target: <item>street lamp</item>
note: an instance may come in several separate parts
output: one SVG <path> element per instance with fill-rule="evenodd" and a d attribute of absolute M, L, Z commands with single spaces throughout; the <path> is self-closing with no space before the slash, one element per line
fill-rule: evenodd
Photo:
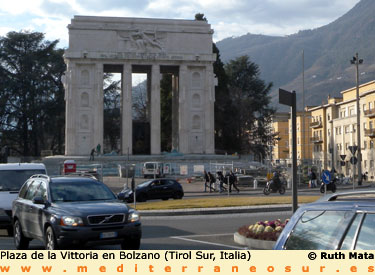
<path fill-rule="evenodd" d="M 350 60 L 351 64 L 355 65 L 356 67 L 356 95 L 357 115 L 357 146 L 358 144 L 357 155 L 358 175 L 358 185 L 362 185 L 362 172 L 361 163 L 362 159 L 361 150 L 361 146 L 360 125 L 360 118 L 359 89 L 359 64 L 363 64 L 363 59 L 359 59 L 358 54 L 357 52 L 356 55 Z"/>

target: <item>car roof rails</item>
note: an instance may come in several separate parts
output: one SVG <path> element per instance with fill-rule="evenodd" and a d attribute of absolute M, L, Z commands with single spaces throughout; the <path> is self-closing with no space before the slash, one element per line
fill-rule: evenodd
<path fill-rule="evenodd" d="M 48 175 L 44 174 L 34 174 L 36 175 L 32 175 L 30 178 L 30 179 L 33 178 L 44 178 L 50 180 L 50 177 Z"/>
<path fill-rule="evenodd" d="M 351 191 L 339 193 L 336 193 L 329 196 L 323 197 L 323 200 L 326 201 L 335 201 L 341 199 L 353 199 L 357 200 L 364 199 L 374 199 L 375 201 L 375 190 L 368 190 L 364 191 Z"/>
<path fill-rule="evenodd" d="M 99 180 L 97 176 L 96 177 L 97 173 L 94 171 L 76 171 L 78 172 L 74 172 L 63 175 L 65 177 L 84 177 L 91 178 L 97 180 Z"/>

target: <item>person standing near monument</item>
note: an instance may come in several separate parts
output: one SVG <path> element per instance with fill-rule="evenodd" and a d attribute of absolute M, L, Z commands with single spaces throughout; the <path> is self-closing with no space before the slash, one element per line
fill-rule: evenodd
<path fill-rule="evenodd" d="M 100 142 L 96 147 L 96 150 L 98 157 L 101 153 L 101 147 Z"/>
<path fill-rule="evenodd" d="M 94 147 L 91 151 L 90 155 L 90 159 L 88 160 L 93 161 L 94 161 L 95 149 Z"/>

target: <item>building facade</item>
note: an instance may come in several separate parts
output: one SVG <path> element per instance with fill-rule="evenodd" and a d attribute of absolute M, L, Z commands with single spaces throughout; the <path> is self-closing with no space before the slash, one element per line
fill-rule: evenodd
<path fill-rule="evenodd" d="M 311 116 L 311 121 L 310 128 L 312 129 L 311 138 L 313 144 L 313 155 L 312 153 L 313 164 L 319 169 L 326 169 L 330 170 L 334 169 L 338 172 L 351 177 L 355 172 L 356 168 L 350 161 L 353 156 L 358 157 L 350 151 L 350 146 L 357 146 L 357 132 L 356 87 L 341 91 L 342 98 L 328 98 L 327 104 L 310 108 Z M 363 173 L 367 173 L 369 180 L 375 177 L 374 167 L 375 153 L 374 149 L 375 127 L 375 80 L 367 83 L 360 85 L 359 89 L 360 117 L 360 125 L 362 160 L 361 164 Z"/>

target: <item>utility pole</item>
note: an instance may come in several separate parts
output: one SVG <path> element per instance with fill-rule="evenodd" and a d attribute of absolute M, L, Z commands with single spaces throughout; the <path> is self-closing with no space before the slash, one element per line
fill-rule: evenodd
<path fill-rule="evenodd" d="M 363 64 L 363 59 L 359 59 L 358 54 L 357 52 L 356 54 L 350 62 L 356 66 L 356 97 L 357 117 L 357 144 L 358 148 L 357 149 L 357 161 L 358 169 L 357 167 L 358 173 L 358 185 L 362 185 L 362 170 L 361 165 L 362 161 L 361 148 L 360 117 L 360 107 L 359 86 L 359 64 Z"/>

